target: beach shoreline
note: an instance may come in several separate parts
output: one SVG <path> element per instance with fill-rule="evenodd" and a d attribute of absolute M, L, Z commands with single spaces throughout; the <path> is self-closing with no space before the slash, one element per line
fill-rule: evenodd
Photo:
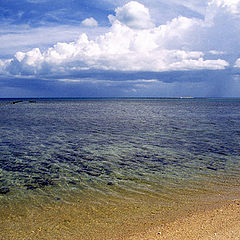
<path fill-rule="evenodd" d="M 151 240 L 166 239 L 170 240 L 213 239 L 223 240 L 234 239 L 240 239 L 240 199 L 236 192 L 232 196 L 222 195 L 212 196 L 211 200 L 207 199 L 204 203 L 201 198 L 192 205 L 187 204 L 177 206 L 175 214 L 172 208 L 168 214 L 163 215 L 160 209 L 151 207 L 151 202 L 145 202 L 146 205 L 131 205 L 122 203 L 122 206 L 106 202 L 105 209 L 102 205 L 98 207 L 85 201 L 72 204 L 68 203 L 57 203 L 36 208 L 30 209 L 27 205 L 17 212 L 12 209 L 12 213 L 2 218 L 2 231 L 0 239 L 39 239 L 43 239 L 90 240 Z"/>

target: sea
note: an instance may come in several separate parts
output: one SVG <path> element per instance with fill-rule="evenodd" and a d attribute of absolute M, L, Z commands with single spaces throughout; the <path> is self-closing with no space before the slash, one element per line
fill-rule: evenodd
<path fill-rule="evenodd" d="M 62 98 L 56 99 L 38 98 L 36 99 L 0 99 L 0 229 L 0 239 L 117 239 L 131 233 L 142 224 L 148 228 L 153 222 L 162 223 L 170 216 L 173 218 L 188 206 L 195 208 L 201 203 L 206 204 L 228 198 L 234 198 L 240 191 L 240 99 L 205 99 L 185 98 L 177 99 L 147 98 L 92 98 L 80 99 Z"/>

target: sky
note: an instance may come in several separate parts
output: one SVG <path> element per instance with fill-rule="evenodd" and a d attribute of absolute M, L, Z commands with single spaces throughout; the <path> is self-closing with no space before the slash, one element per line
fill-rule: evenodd
<path fill-rule="evenodd" d="M 240 97 L 240 0 L 141 0 L 137 1 L 113 0 L 0 0 L 0 98 L 14 97 Z"/>

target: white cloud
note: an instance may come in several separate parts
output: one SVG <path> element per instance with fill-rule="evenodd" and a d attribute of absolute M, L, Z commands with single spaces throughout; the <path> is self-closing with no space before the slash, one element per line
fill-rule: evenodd
<path fill-rule="evenodd" d="M 144 29 L 149 28 L 154 26 L 154 24 L 152 23 L 148 8 L 138 2 L 134 1 L 132 1 L 122 6 L 124 7 L 119 7 L 115 9 L 116 16 L 111 15 L 110 14 L 109 19 L 112 23 L 116 20 L 126 25 L 131 28 L 142 29 Z"/>
<path fill-rule="evenodd" d="M 203 50 L 215 50 L 219 52 L 224 52 L 232 57 L 231 61 L 233 61 L 237 54 L 240 48 L 240 17 L 239 13 L 240 7 L 239 9 L 240 0 L 212 0 L 209 4 L 207 10 L 205 18 L 205 22 L 206 26 L 202 30 L 202 35 L 200 35 L 201 40 L 201 46 Z"/>
<path fill-rule="evenodd" d="M 219 9 L 224 9 L 228 11 L 233 14 L 239 14 L 240 12 L 240 0 L 213 0 L 209 2 L 209 6 Z"/>
<path fill-rule="evenodd" d="M 233 28 L 236 23 L 236 20 L 239 24 L 240 10 L 240 0 L 211 0 L 208 4 L 208 6 L 206 10 L 205 21 L 209 23 L 209 24 L 216 25 L 216 26 L 220 25 L 220 29 L 222 27 L 224 31 L 226 26 L 230 27 L 230 22 L 231 22 L 233 26 Z"/>
<path fill-rule="evenodd" d="M 239 68 L 240 68 L 240 58 L 238 58 L 235 63 L 234 67 Z"/>
<path fill-rule="evenodd" d="M 150 11 L 152 19 L 153 19 L 155 23 L 161 24 L 174 18 L 180 16 L 178 15 L 197 17 L 204 16 L 208 0 L 190 0 L 192 1 L 186 0 L 167 0 L 169 1 L 163 0 L 138 0 L 138 2 L 148 7 Z M 112 6 L 118 7 L 123 5 L 129 2 L 128 0 L 101 0 Z"/>
<path fill-rule="evenodd" d="M 43 61 L 43 57 L 39 49 L 40 48 L 35 48 L 30 51 L 26 52 L 28 53 L 18 52 L 16 53 L 15 57 L 18 62 L 21 62 L 27 65 L 35 67 Z"/>
<path fill-rule="evenodd" d="M 197 70 L 204 69 L 219 70 L 229 66 L 229 65 L 226 61 L 221 59 L 213 60 L 203 60 L 203 58 L 198 58 L 200 59 L 184 59 L 180 62 L 173 63 L 170 65 L 172 69 L 177 70 L 184 70 L 199 69 Z"/>
<path fill-rule="evenodd" d="M 210 50 L 208 53 L 214 55 L 222 55 L 226 53 L 223 51 Z"/>
<path fill-rule="evenodd" d="M 232 29 L 232 23 L 236 24 L 236 20 L 233 16 L 236 11 L 229 11 L 224 4 L 218 4 L 218 0 L 214 0 L 209 5 L 205 20 L 180 16 L 173 19 L 165 24 L 155 27 L 152 23 L 148 8 L 138 2 L 132 1 L 121 7 L 117 8 L 115 16 L 109 16 L 112 25 L 108 32 L 97 36 L 94 40 L 90 40 L 86 34 L 82 34 L 77 41 L 73 41 L 69 43 L 59 42 L 53 46 L 44 51 L 36 48 L 30 51 L 24 52 L 17 52 L 11 61 L 1 63 L 1 68 L 13 74 L 23 75 L 60 73 L 69 74 L 84 70 L 94 69 L 122 71 L 161 71 L 184 70 L 211 69 L 216 70 L 225 68 L 229 66 L 228 61 L 216 57 L 217 53 L 226 52 L 230 49 L 229 43 L 234 40 L 227 38 L 230 36 L 240 35 L 236 28 Z M 229 22 L 225 21 L 226 25 L 222 26 L 225 19 L 219 18 L 219 12 L 224 12 L 225 16 L 229 16 Z M 222 28 L 228 30 L 229 35 L 219 41 L 218 37 L 222 34 Z M 208 53 L 212 54 L 211 59 L 206 59 Z M 213 4 L 217 9 L 212 10 Z M 238 41 L 234 46 L 238 46 Z"/>
<path fill-rule="evenodd" d="M 44 27 L 32 28 L 26 25 L 6 25 L 0 24 L 0 55 L 14 55 L 18 51 L 28 51 L 33 48 L 37 47 L 41 49 L 45 49 L 51 46 L 57 42 L 69 42 L 78 39 L 79 35 L 84 32 L 87 32 L 90 38 L 95 38 L 100 35 L 110 30 L 105 28 L 107 27 L 88 28 L 81 26 L 71 26 L 67 25 L 55 26 Z"/>
<path fill-rule="evenodd" d="M 87 18 L 81 22 L 83 26 L 88 27 L 97 27 L 98 26 L 98 22 L 92 17 L 88 18 Z"/>

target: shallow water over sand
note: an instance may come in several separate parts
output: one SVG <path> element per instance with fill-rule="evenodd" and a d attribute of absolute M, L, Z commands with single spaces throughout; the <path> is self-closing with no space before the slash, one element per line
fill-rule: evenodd
<path fill-rule="evenodd" d="M 122 234 L 128 236 L 136 227 L 150 227 L 153 222 L 160 222 L 175 216 L 182 209 L 195 205 L 198 200 L 203 204 L 217 200 L 216 196 L 222 197 L 233 196 L 238 193 L 240 182 L 239 176 L 240 170 L 240 128 L 240 100 L 138 100 L 133 101 L 113 100 L 75 100 L 41 101 L 35 102 L 26 101 L 13 104 L 2 101 L 0 105 L 0 192 L 0 213 L 3 239 L 61 239 L 96 239 L 103 239 L 112 233 L 108 229 L 114 229 L 115 239 Z"/>

